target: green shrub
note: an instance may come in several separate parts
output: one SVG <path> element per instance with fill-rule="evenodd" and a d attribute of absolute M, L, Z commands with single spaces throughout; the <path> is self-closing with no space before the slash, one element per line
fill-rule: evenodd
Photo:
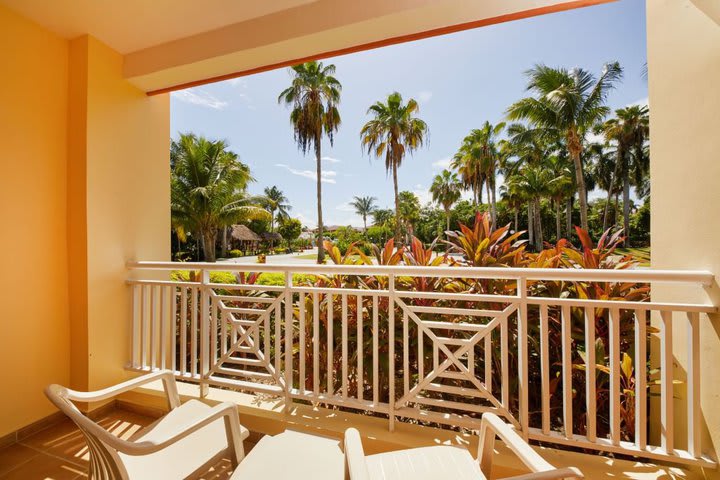
<path fill-rule="evenodd" d="M 214 283 L 233 284 L 238 283 L 235 276 L 232 272 L 214 271 L 210 271 L 210 282 Z M 190 282 L 190 271 L 186 270 L 176 270 L 171 272 L 170 276 L 171 280 L 181 282 Z M 195 278 L 194 281 L 199 281 L 199 278 Z"/>
<path fill-rule="evenodd" d="M 244 256 L 242 251 L 237 249 L 233 249 L 228 252 L 228 256 L 231 258 L 235 258 Z"/>
<path fill-rule="evenodd" d="M 278 272 L 265 272 L 260 274 L 256 283 L 260 285 L 271 286 L 284 286 L 285 284 L 284 273 Z M 317 279 L 316 275 L 300 274 L 293 274 L 293 284 L 298 285 L 303 285 L 315 283 Z"/>

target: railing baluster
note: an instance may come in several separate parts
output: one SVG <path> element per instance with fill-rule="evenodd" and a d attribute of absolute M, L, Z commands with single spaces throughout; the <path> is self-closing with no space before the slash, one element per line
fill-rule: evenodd
<path fill-rule="evenodd" d="M 150 367 L 154 371 L 157 367 L 158 342 L 159 318 L 159 287 L 153 286 L 150 293 L 151 297 L 150 316 Z"/>
<path fill-rule="evenodd" d="M 661 446 L 664 451 L 669 454 L 673 454 L 674 448 L 673 409 L 673 369 L 672 332 L 672 312 L 662 310 L 661 315 L 662 322 L 661 331 L 661 393 L 660 397 L 661 403 Z"/>
<path fill-rule="evenodd" d="M 209 317 L 210 325 L 210 346 L 211 366 L 216 366 L 218 359 L 218 317 L 217 313 L 218 307 L 218 301 L 214 296 L 210 296 L 210 313 Z"/>
<path fill-rule="evenodd" d="M 274 328 L 275 332 L 274 345 L 274 365 L 275 373 L 280 379 L 281 365 L 282 334 L 282 325 L 281 308 L 279 303 L 276 303 L 274 310 Z"/>
<path fill-rule="evenodd" d="M 584 309 L 585 328 L 586 380 L 586 405 L 587 431 L 586 435 L 590 441 L 594 442 L 596 439 L 596 406 L 597 402 L 596 395 L 596 366 L 595 333 L 595 310 L 592 306 Z"/>
<path fill-rule="evenodd" d="M 647 341 L 646 316 L 646 311 L 641 309 L 635 309 L 635 384 L 636 388 L 635 395 L 635 442 L 638 448 L 644 450 L 647 446 L 647 355 L 646 351 Z"/>
<path fill-rule="evenodd" d="M 320 330 L 319 325 L 320 316 L 319 313 L 319 298 L 317 293 L 313 293 L 312 300 L 313 298 L 313 391 L 315 396 L 319 395 L 320 375 L 320 355 L 319 348 L 320 344 L 319 335 Z"/>
<path fill-rule="evenodd" d="M 566 438 L 573 438 L 573 434 L 572 381 L 572 339 L 571 335 L 572 325 L 572 320 L 571 311 L 569 306 L 563 306 L 561 311 L 562 359 L 563 406 L 563 412 L 564 434 Z"/>
<path fill-rule="evenodd" d="M 485 386 L 489 394 L 493 393 L 492 392 L 492 331 L 488 332 L 484 339 L 484 352 Z"/>
<path fill-rule="evenodd" d="M 700 330 L 699 313 L 695 312 L 691 312 L 687 314 L 688 320 L 688 326 L 687 337 L 688 341 L 687 388 L 687 396 L 688 450 L 690 454 L 695 458 L 701 457 L 701 411 L 700 404 L 701 400 L 700 393 Z"/>
<path fill-rule="evenodd" d="M 177 362 L 176 358 L 177 352 L 177 337 L 178 333 L 177 316 L 177 290 L 174 285 L 170 287 L 170 314 L 171 330 L 170 345 L 171 349 L 170 358 L 171 369 L 173 372 L 177 372 Z"/>
<path fill-rule="evenodd" d="M 142 289 L 142 305 L 141 328 L 141 367 L 144 369 L 148 367 L 148 359 L 150 336 L 151 315 L 150 306 L 150 295 L 152 286 L 148 285 L 144 285 Z"/>
<path fill-rule="evenodd" d="M 389 292 L 388 297 L 388 341 L 389 371 L 388 378 L 389 384 L 388 388 L 389 392 L 389 431 L 394 432 L 395 415 L 395 403 L 396 399 L 395 394 L 395 329 L 394 321 L 395 315 L 395 278 L 394 274 L 388 274 L 388 288 Z"/>
<path fill-rule="evenodd" d="M 334 372 L 334 338 L 333 334 L 334 320 L 334 305 L 333 294 L 329 293 L 326 300 L 327 320 L 327 395 L 334 395 L 334 380 L 333 376 Z"/>
<path fill-rule="evenodd" d="M 192 377 L 196 376 L 198 371 L 197 358 L 197 336 L 198 334 L 197 329 L 198 305 L 197 307 L 198 299 L 198 291 L 197 287 L 191 287 L 190 310 L 190 346 L 191 344 L 190 353 L 191 360 L 190 367 L 190 373 Z"/>
<path fill-rule="evenodd" d="M 271 325 L 270 323 L 271 311 L 269 308 L 264 315 L 264 321 L 263 350 L 263 356 L 266 362 L 269 368 L 271 364 Z M 215 310 L 212 311 L 215 312 Z"/>
<path fill-rule="evenodd" d="M 188 307 L 187 296 L 187 288 L 183 286 L 180 287 L 181 295 L 181 308 L 179 321 L 180 335 L 180 372 L 183 376 L 187 374 L 187 311 Z"/>
<path fill-rule="evenodd" d="M 357 332 L 356 336 L 357 350 L 357 396 L 358 400 L 363 400 L 363 394 L 364 377 L 363 370 L 363 319 L 362 296 L 358 295 L 356 298 L 356 312 Z"/>
<path fill-rule="evenodd" d="M 549 350 L 548 305 L 540 305 L 540 350 L 541 372 L 542 429 L 543 433 L 547 435 L 550 433 L 550 401 L 549 378 Z"/>
<path fill-rule="evenodd" d="M 347 294 L 341 294 L 341 313 L 342 317 L 341 333 L 342 337 L 341 341 L 342 361 L 342 396 L 345 400 L 348 395 L 348 364 L 347 360 L 348 352 L 348 328 L 347 324 L 348 320 L 347 311 Z"/>
<path fill-rule="evenodd" d="M 521 299 L 517 315 L 518 321 L 518 369 L 519 391 L 519 419 L 523 435 L 526 441 L 528 437 L 529 421 L 529 395 L 528 390 L 529 386 L 528 373 L 529 360 L 528 353 L 528 343 L 527 339 L 528 323 L 527 284 L 527 280 L 524 276 L 518 279 L 517 285 Z"/>
<path fill-rule="evenodd" d="M 305 305 L 305 295 L 302 291 L 299 295 L 299 356 L 298 360 L 299 370 L 299 390 L 300 394 L 306 394 L 306 373 L 305 366 L 306 368 L 305 353 L 306 330 Z"/>
<path fill-rule="evenodd" d="M 131 361 L 132 367 L 136 369 L 140 367 L 140 352 L 141 330 L 141 322 L 142 308 L 141 293 L 142 285 L 133 285 L 132 290 L 132 309 L 133 313 L 132 322 L 132 332 Z"/>
<path fill-rule="evenodd" d="M 508 319 L 506 316 L 501 323 L 501 337 L 500 341 L 501 345 L 501 376 L 502 398 L 501 402 L 504 407 L 509 409 L 510 405 L 510 397 L 509 366 L 508 356 L 509 354 L 508 347 Z"/>
<path fill-rule="evenodd" d="M 424 377 L 424 336 L 422 330 L 418 328 L 417 331 L 417 335 L 418 339 L 417 343 L 418 349 L 417 354 L 418 376 L 418 381 L 421 381 Z"/>
<path fill-rule="evenodd" d="M 284 302 L 285 322 L 285 413 L 289 414 L 292 404 L 292 398 L 291 394 L 293 389 L 293 339 L 294 335 L 293 322 L 293 294 L 292 290 L 293 282 L 292 273 L 289 271 L 284 272 L 285 280 Z"/>
<path fill-rule="evenodd" d="M 378 358 L 379 342 L 378 320 L 379 320 L 378 310 L 379 306 L 378 305 L 379 301 L 377 295 L 373 295 L 373 315 L 372 319 L 373 325 L 372 324 L 373 344 L 373 404 L 376 405 L 379 403 L 379 362 Z"/>
<path fill-rule="evenodd" d="M 620 310 L 616 308 L 611 308 L 609 314 L 609 339 L 610 347 L 609 351 L 610 361 L 610 387 L 609 391 L 610 399 L 610 437 L 613 445 L 618 445 L 620 441 L 620 374 L 621 353 L 620 350 L 620 320 L 621 322 Z"/>
<path fill-rule="evenodd" d="M 403 312 L 403 317 L 402 319 L 403 325 L 403 377 L 404 395 L 407 395 L 409 388 L 409 333 L 408 316 L 406 312 Z"/>
<path fill-rule="evenodd" d="M 167 339 L 168 309 L 167 303 L 169 287 L 165 286 L 160 286 L 160 333 L 159 337 L 160 347 L 160 360 L 159 364 L 161 369 L 166 369 L 167 351 Z"/>
<path fill-rule="evenodd" d="M 202 282 L 201 293 L 200 332 L 200 396 L 205 397 L 209 392 L 209 385 L 204 380 L 207 376 L 209 372 L 209 368 L 210 354 L 209 350 L 210 320 L 210 304 L 209 300 L 210 294 L 210 272 L 207 270 L 202 270 L 201 273 Z"/>

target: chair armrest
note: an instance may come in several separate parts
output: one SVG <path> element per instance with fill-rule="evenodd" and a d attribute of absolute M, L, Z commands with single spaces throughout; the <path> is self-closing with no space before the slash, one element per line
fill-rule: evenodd
<path fill-rule="evenodd" d="M 506 480 L 560 480 L 583 479 L 584 475 L 579 470 L 574 467 L 566 467 L 568 468 L 563 468 L 515 476 L 506 478 Z"/>
<path fill-rule="evenodd" d="M 583 478 L 582 474 L 575 468 L 569 468 L 557 469 L 549 463 L 532 448 L 511 426 L 494 414 L 486 413 L 482 415 L 478 452 L 478 458 L 481 470 L 488 477 L 492 468 L 492 458 L 494 451 L 494 442 L 497 435 L 506 445 L 533 473 L 512 478 L 516 480 L 547 480 L 569 478 Z"/>
<path fill-rule="evenodd" d="M 164 370 L 150 373 L 104 389 L 88 392 L 79 392 L 71 390 L 67 390 L 69 399 L 74 401 L 87 402 L 94 402 L 106 400 L 149 383 L 162 379 L 169 407 L 172 410 L 180 405 L 180 400 L 174 375 L 170 370 Z"/>
<path fill-rule="evenodd" d="M 118 450 L 129 455 L 144 455 L 151 454 L 166 448 L 219 419 L 224 418 L 228 445 L 236 463 L 240 462 L 244 456 L 242 441 L 249 435 L 249 431 L 240 425 L 237 407 L 234 403 L 224 402 L 213 407 L 205 414 L 184 425 L 178 425 L 175 432 L 160 442 L 149 441 L 125 442 L 114 445 Z"/>
<path fill-rule="evenodd" d="M 344 440 L 344 450 L 346 462 L 346 478 L 353 480 L 370 480 L 361 439 L 359 432 L 354 428 L 350 428 L 345 431 Z"/>

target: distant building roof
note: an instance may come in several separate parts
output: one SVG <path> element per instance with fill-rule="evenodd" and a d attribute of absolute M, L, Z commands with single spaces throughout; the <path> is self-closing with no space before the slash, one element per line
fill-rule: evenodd
<path fill-rule="evenodd" d="M 232 225 L 232 231 L 231 236 L 237 240 L 241 241 L 258 242 L 262 240 L 260 236 L 259 236 L 245 225 Z"/>

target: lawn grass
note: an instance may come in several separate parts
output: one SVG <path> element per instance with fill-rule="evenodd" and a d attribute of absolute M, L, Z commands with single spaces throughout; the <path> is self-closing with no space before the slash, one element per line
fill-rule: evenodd
<path fill-rule="evenodd" d="M 307 259 L 316 260 L 317 258 L 317 254 L 302 254 L 292 258 L 303 259 Z"/>

